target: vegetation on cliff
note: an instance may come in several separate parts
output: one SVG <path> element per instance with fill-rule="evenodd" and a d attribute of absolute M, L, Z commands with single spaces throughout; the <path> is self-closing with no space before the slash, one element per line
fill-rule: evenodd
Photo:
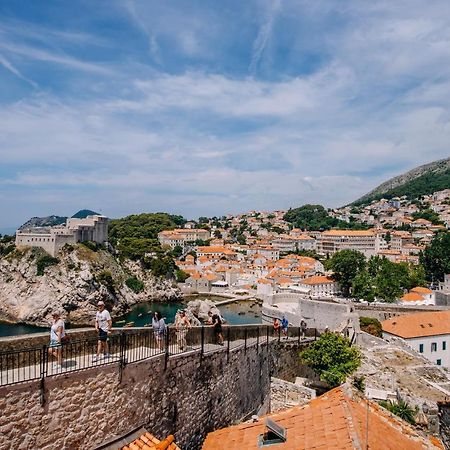
<path fill-rule="evenodd" d="M 365 225 L 351 221 L 349 223 L 330 216 L 325 208 L 321 205 L 306 204 L 298 208 L 288 210 L 284 216 L 284 220 L 291 223 L 294 227 L 313 231 L 322 230 L 327 230 L 332 228 L 349 229 L 353 229 L 357 228 L 360 229 L 369 228 Z"/>
<path fill-rule="evenodd" d="M 418 167 L 402 175 L 393 178 L 387 181 L 351 204 L 356 205 L 364 205 L 383 198 L 390 199 L 394 197 L 400 197 L 405 196 L 410 199 L 419 198 L 424 195 L 429 195 L 434 192 L 450 188 L 450 158 L 437 161 L 432 163 Z"/>

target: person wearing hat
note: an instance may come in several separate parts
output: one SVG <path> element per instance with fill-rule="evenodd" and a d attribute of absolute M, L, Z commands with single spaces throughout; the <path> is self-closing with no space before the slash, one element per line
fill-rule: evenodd
<path fill-rule="evenodd" d="M 50 333 L 50 343 L 48 351 L 50 355 L 56 358 L 56 360 L 53 364 L 53 369 L 62 369 L 62 351 L 61 342 L 65 335 L 65 326 L 64 322 L 61 318 L 61 314 L 57 311 L 52 312 L 52 323 Z"/>
<path fill-rule="evenodd" d="M 108 339 L 108 334 L 112 327 L 112 322 L 111 317 L 109 311 L 105 309 L 105 305 L 103 301 L 99 301 L 97 305 L 98 306 L 98 310 L 96 314 L 95 327 L 98 333 L 97 354 L 93 358 L 94 362 L 100 359 L 102 354 L 105 359 L 110 357 L 107 339 Z"/>

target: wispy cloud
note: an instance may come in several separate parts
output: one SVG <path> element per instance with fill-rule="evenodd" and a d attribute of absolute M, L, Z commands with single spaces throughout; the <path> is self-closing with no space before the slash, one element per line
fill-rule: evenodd
<path fill-rule="evenodd" d="M 9 71 L 33 87 L 36 88 L 38 87 L 37 83 L 23 75 L 18 69 L 14 66 L 5 58 L 0 54 L 0 64 Z"/>
<path fill-rule="evenodd" d="M 259 29 L 257 36 L 253 44 L 251 63 L 250 64 L 249 69 L 251 73 L 254 73 L 272 36 L 273 28 L 277 13 L 280 8 L 281 4 L 281 0 L 269 0 L 264 16 L 264 20 L 262 24 Z"/>

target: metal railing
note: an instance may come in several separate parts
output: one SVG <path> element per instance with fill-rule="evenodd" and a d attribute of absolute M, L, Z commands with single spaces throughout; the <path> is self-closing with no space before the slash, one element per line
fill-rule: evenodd
<path fill-rule="evenodd" d="M 274 340 L 293 342 L 315 339 L 318 335 L 315 329 L 302 330 L 296 327 L 289 327 L 286 335 L 268 325 L 251 325 L 229 326 L 223 325 L 220 337 L 211 326 L 192 327 L 188 329 L 178 330 L 172 326 L 167 327 L 166 332 L 160 337 L 150 328 L 114 329 L 108 337 L 108 354 L 96 358 L 98 341 L 96 337 L 80 340 L 75 340 L 76 332 L 67 334 L 73 339 L 57 348 L 61 352 L 62 364 L 57 364 L 56 358 L 50 355 L 48 345 L 4 352 L 0 352 L 0 386 L 4 386 L 32 380 L 41 380 L 42 386 L 46 377 L 89 369 L 95 367 L 116 364 L 120 367 L 120 377 L 126 364 L 136 362 L 163 355 L 166 368 L 170 357 L 188 352 L 195 352 L 202 355 L 221 350 L 226 351 L 228 356 L 232 350 L 256 345 L 259 352 L 259 347 Z"/>

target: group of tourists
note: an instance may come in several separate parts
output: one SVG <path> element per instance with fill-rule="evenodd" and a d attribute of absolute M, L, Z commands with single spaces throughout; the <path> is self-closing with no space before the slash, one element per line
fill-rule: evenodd
<path fill-rule="evenodd" d="M 289 322 L 287 318 L 283 315 L 281 321 L 281 323 L 278 318 L 274 318 L 273 321 L 273 329 L 275 333 L 281 334 L 283 335 L 283 339 L 288 339 L 288 332 Z M 302 339 L 305 338 L 307 329 L 307 324 L 306 322 L 303 318 L 300 323 L 300 336 Z"/>
<path fill-rule="evenodd" d="M 95 327 L 98 337 L 96 354 L 92 357 L 92 361 L 96 362 L 102 359 L 108 360 L 111 356 L 109 352 L 108 337 L 112 329 L 112 320 L 109 311 L 107 310 L 103 301 L 97 302 L 97 310 L 95 318 Z M 59 311 L 54 311 L 52 315 L 52 323 L 50 331 L 50 342 L 48 351 L 50 356 L 54 357 L 53 369 L 62 369 L 62 345 L 68 341 L 68 337 L 65 330 L 65 324 Z M 186 336 L 192 325 L 184 310 L 179 310 L 175 317 L 175 330 L 178 347 L 182 352 L 187 350 Z M 164 319 L 159 311 L 155 311 L 153 315 L 151 324 L 158 349 L 163 351 L 165 339 L 167 335 L 167 326 Z M 222 346 L 224 341 L 222 327 L 223 319 L 219 313 L 214 314 L 210 311 L 208 324 L 212 326 L 218 344 Z"/>

